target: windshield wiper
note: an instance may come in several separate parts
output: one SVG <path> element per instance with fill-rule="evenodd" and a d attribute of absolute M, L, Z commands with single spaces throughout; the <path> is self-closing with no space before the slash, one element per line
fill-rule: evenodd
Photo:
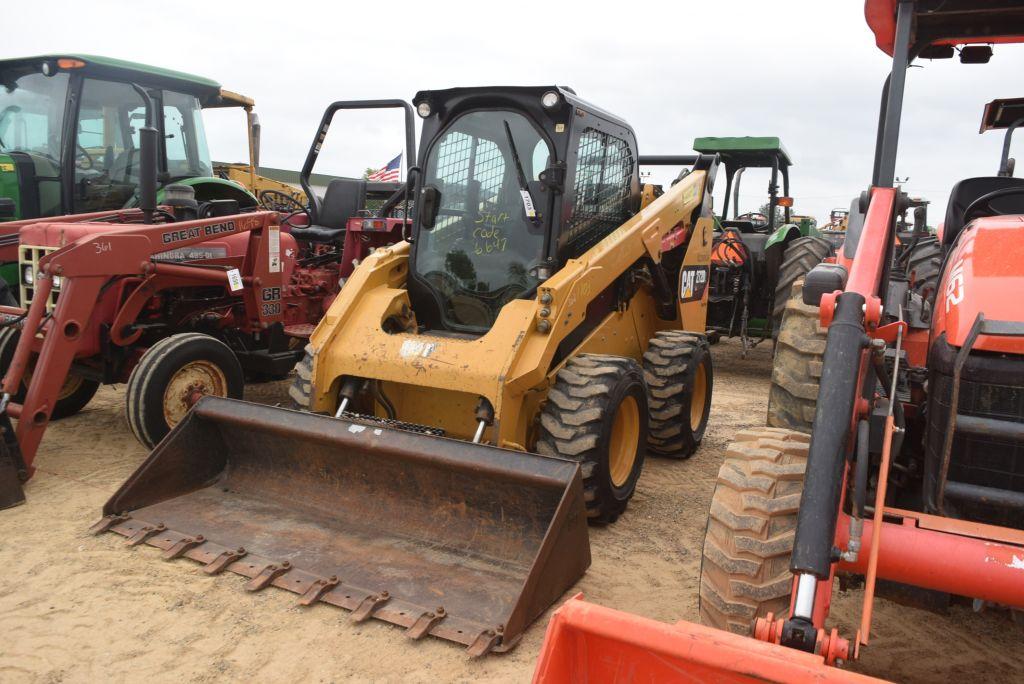
<path fill-rule="evenodd" d="M 533 222 L 537 221 L 537 214 L 532 196 L 529 189 L 527 181 L 508 121 L 504 120 L 504 126 L 507 138 L 515 165 L 525 214 Z"/>

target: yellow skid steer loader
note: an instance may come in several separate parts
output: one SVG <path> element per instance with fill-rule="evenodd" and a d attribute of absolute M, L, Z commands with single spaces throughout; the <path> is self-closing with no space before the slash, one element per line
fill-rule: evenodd
<path fill-rule="evenodd" d="M 587 523 L 611 523 L 622 514 L 636 487 L 646 452 L 683 459 L 694 453 L 706 429 L 712 389 L 712 363 L 704 336 L 712 225 L 711 191 L 719 160 L 712 156 L 640 158 L 629 124 L 579 99 L 567 88 L 490 87 L 420 92 L 413 103 L 424 122 L 419 157 L 406 185 L 415 206 L 408 240 L 376 251 L 359 265 L 315 332 L 291 390 L 297 411 L 213 398 L 202 399 L 108 503 L 96 528 L 164 549 L 165 558 L 184 556 L 203 563 L 210 574 L 226 569 L 247 576 L 254 591 L 271 584 L 300 594 L 303 605 L 321 601 L 351 609 L 355 620 L 375 617 L 405 627 L 413 639 L 429 634 L 465 644 L 473 655 L 510 649 L 526 627 L 580 578 L 590 563 Z M 685 166 L 670 188 L 639 185 L 639 163 Z"/>

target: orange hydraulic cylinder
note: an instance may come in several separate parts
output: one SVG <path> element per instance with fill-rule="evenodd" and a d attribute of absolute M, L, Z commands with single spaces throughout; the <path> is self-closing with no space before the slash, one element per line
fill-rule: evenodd
<path fill-rule="evenodd" d="M 822 657 L 693 623 L 681 622 L 673 625 L 588 603 L 578 594 L 556 610 L 550 621 L 533 679 L 534 684 L 558 684 L 574 682 L 665 682 L 838 682 L 865 683 L 882 681 L 826 665 Z"/>
<path fill-rule="evenodd" d="M 885 522 L 880 540 L 877 565 L 877 576 L 883 579 L 1024 609 L 1024 547 L 973 537 L 919 527 L 915 518 L 905 517 L 902 523 Z M 873 521 L 865 518 L 859 557 L 856 563 L 841 562 L 838 568 L 842 571 L 866 574 L 869 555 L 862 550 L 870 549 L 873 541 Z M 840 548 L 846 548 L 848 540 L 849 518 L 843 514 L 837 527 L 837 542 Z"/>

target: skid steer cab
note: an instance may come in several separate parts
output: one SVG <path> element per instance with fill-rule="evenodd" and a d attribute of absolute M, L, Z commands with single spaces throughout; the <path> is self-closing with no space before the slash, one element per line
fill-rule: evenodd
<path fill-rule="evenodd" d="M 626 122 L 584 101 L 566 87 L 465 88 L 417 93 L 413 105 L 423 120 L 422 142 L 408 182 L 416 197 L 410 240 L 374 252 L 357 267 L 311 337 L 291 391 L 296 411 L 206 399 L 165 439 L 107 506 L 99 530 L 109 530 L 189 557 L 254 578 L 251 589 L 271 584 L 303 594 L 303 602 L 323 601 L 354 610 L 354 620 L 374 616 L 406 627 L 414 639 L 430 634 L 464 644 L 474 656 L 513 647 L 526 627 L 581 576 L 590 563 L 587 523 L 609 524 L 622 515 L 637 486 L 647 453 L 683 460 L 696 452 L 707 426 L 713 380 L 711 360 L 704 336 L 713 224 L 710 201 L 718 160 L 712 155 L 660 158 L 682 168 L 671 187 L 640 186 L 636 137 Z M 299 527 L 275 534 L 285 517 Z M 254 517 L 228 513 L 249 506 Z"/>
<path fill-rule="evenodd" d="M 153 125 L 141 129 L 142 208 L 20 221 L 18 275 L 22 307 L 0 305 L 0 365 L 5 375 L 0 426 L 4 431 L 10 497 L 7 506 L 22 500 L 19 484 L 32 477 L 34 459 L 48 422 L 73 415 L 86 406 L 101 385 L 126 383 L 126 419 L 135 436 L 150 449 L 205 395 L 242 398 L 245 383 L 285 378 L 302 355 L 306 341 L 355 265 L 376 248 L 402 241 L 408 221 L 401 217 L 402 184 L 331 178 L 322 198 L 310 181 L 316 156 L 333 113 L 354 103 L 334 103 L 319 126 L 299 180 L 307 192 L 306 203 L 281 201 L 288 213 L 256 210 L 229 199 L 202 200 L 191 185 L 171 184 L 164 187 L 157 206 L 158 131 Z M 355 102 L 361 108 L 396 107 L 405 108 L 407 154 L 413 154 L 413 112 L 407 102 Z M 152 101 L 147 102 L 147 117 L 156 111 Z"/>

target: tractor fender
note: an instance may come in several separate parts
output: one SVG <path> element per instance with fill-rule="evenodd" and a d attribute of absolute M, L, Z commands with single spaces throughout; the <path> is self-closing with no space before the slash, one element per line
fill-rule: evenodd
<path fill-rule="evenodd" d="M 177 184 L 194 187 L 196 200 L 200 202 L 222 199 L 229 199 L 238 200 L 240 208 L 246 208 L 258 206 L 258 199 L 242 185 L 232 180 L 214 177 L 195 177 L 174 181 Z M 158 191 L 157 200 L 158 204 L 163 201 L 163 189 Z"/>
<path fill-rule="evenodd" d="M 798 225 L 793 223 L 789 223 L 781 226 L 772 233 L 765 245 L 766 250 L 777 244 L 783 244 L 787 243 L 791 240 L 802 236 L 802 234 Z"/>
<path fill-rule="evenodd" d="M 979 313 L 983 313 L 986 320 L 1024 322 L 1024 309 L 1017 298 L 1024 289 L 1024 226 L 1016 216 L 980 218 L 964 230 L 946 259 L 935 300 L 931 339 L 936 340 L 944 333 L 948 344 L 956 348 L 963 345 Z M 1024 342 L 1019 338 L 980 335 L 973 349 L 1024 355 Z"/>

